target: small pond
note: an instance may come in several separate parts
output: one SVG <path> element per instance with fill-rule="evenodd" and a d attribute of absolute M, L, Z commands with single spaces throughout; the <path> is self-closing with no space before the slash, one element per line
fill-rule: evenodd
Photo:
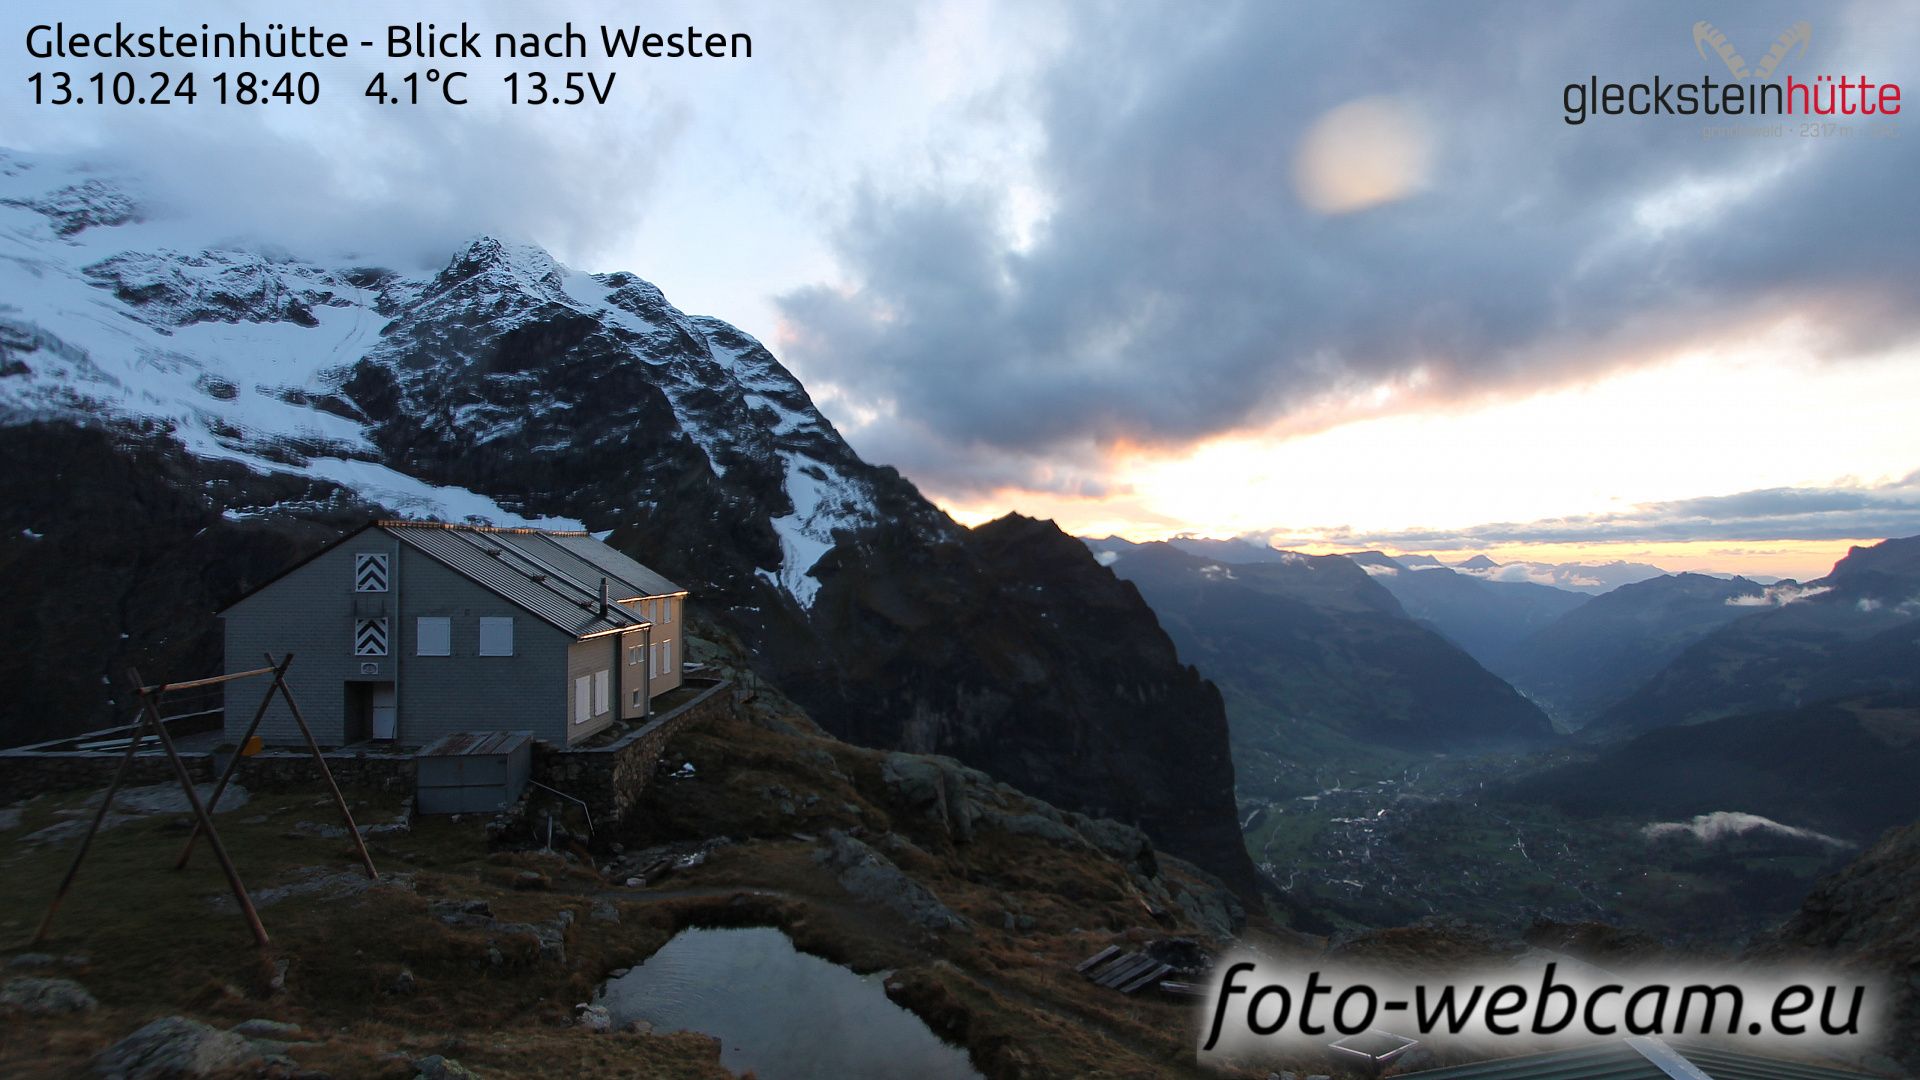
<path fill-rule="evenodd" d="M 683 930 L 641 965 L 604 986 L 595 1002 L 608 1008 L 617 1027 L 643 1019 L 662 1032 L 692 1030 L 716 1036 L 722 1043 L 722 1065 L 736 1073 L 752 1070 L 763 1080 L 810 1080 L 817 1077 L 888 1078 L 910 1076 L 918 1080 L 978 1080 L 964 1052 L 941 1041 L 922 1021 L 884 996 L 882 972 L 864 976 L 795 949 L 784 933 L 773 928 Z"/>

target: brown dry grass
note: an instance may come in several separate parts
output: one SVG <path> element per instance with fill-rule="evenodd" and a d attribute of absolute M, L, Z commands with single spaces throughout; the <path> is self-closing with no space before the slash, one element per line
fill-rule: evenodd
<path fill-rule="evenodd" d="M 103 833 L 43 952 L 90 956 L 72 975 L 101 1000 L 99 1013 L 76 1018 L 6 1018 L 0 1076 L 66 1075 L 104 1047 L 153 1017 L 179 1012 L 223 1027 L 254 1016 L 299 1022 L 318 1042 L 292 1052 L 301 1065 L 345 1076 L 411 1075 L 405 1059 L 442 1052 L 489 1076 L 723 1077 L 714 1043 L 701 1035 L 594 1036 L 568 1025 L 574 1003 L 588 1000 L 610 969 L 637 965 L 685 926 L 781 926 L 801 949 L 863 971 L 890 969 L 889 994 L 960 1046 L 988 1076 L 1198 1076 L 1192 1057 L 1195 1006 L 1101 990 L 1071 972 L 1072 964 L 1110 943 L 1142 939 L 1147 918 L 1120 864 L 1098 853 L 985 830 L 963 845 L 889 800 L 876 754 L 817 737 L 785 735 L 732 721 L 680 735 L 667 756 L 697 764 L 693 781 L 657 780 L 625 840 L 630 844 L 728 835 L 736 843 L 716 849 L 707 864 L 644 891 L 616 888 L 590 867 L 537 853 L 490 853 L 478 822 L 431 819 L 370 844 L 384 874 L 409 876 L 412 889 L 386 888 L 334 899 L 313 895 L 285 899 L 261 910 L 274 945 L 256 951 L 237 913 L 211 906 L 226 886 L 206 851 L 182 874 L 166 870 L 183 834 L 172 817 L 138 819 Z M 813 857 L 812 833 L 858 828 L 876 845 L 891 828 L 919 849 L 894 847 L 889 855 L 974 926 L 934 936 L 852 902 Z M 354 871 L 349 843 L 299 837 L 296 821 L 330 822 L 325 798 L 303 794 L 262 797 L 221 819 L 222 834 L 254 890 L 296 881 L 307 868 Z M 0 955 L 21 952 L 72 847 L 30 848 L 10 842 L 79 805 L 79 795 L 30 803 L 20 831 L 0 835 Z M 486 899 L 499 920 L 541 923 L 572 910 L 565 966 L 539 961 L 536 940 L 447 925 L 429 915 L 428 904 L 441 897 Z M 381 821 L 396 811 L 390 799 L 353 796 L 360 821 Z M 619 924 L 588 917 L 599 897 L 618 901 Z M 268 989 L 274 960 L 291 964 L 283 993 Z M 544 889 L 514 888 L 527 868 L 546 875 Z M 1009 911 L 1034 920 L 1024 933 L 1002 928 Z M 403 965 L 416 979 L 412 994 L 392 992 Z M 502 956 L 496 965 L 487 956 L 492 935 Z M 1153 933 L 1192 932 L 1178 922 Z"/>

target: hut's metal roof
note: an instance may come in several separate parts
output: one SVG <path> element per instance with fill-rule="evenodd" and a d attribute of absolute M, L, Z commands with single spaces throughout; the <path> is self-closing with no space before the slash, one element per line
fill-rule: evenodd
<path fill-rule="evenodd" d="M 629 584 L 632 590 L 622 595 L 622 599 L 684 594 L 688 591 L 616 549 L 586 534 L 576 533 L 542 533 L 546 541 L 593 565 L 611 577 Z"/>
<path fill-rule="evenodd" d="M 1841 1068 L 1742 1053 L 1704 1044 L 1672 1043 L 1652 1038 L 1634 1038 L 1553 1052 L 1533 1054 L 1405 1074 L 1407 1080 L 1633 1080 L 1675 1080 L 1704 1077 L 1708 1080 L 1871 1080 L 1873 1075 Z"/>
<path fill-rule="evenodd" d="M 443 737 L 419 752 L 418 757 L 490 756 L 510 754 L 533 739 L 530 731 L 503 731 L 499 732 L 453 733 Z"/>
<path fill-rule="evenodd" d="M 577 638 L 644 625 L 646 621 L 617 600 L 686 592 L 652 571 L 585 533 L 556 533 L 527 529 L 502 529 L 420 522 L 384 521 L 377 525 L 400 541 Z M 614 602 L 600 607 L 602 577 Z"/>

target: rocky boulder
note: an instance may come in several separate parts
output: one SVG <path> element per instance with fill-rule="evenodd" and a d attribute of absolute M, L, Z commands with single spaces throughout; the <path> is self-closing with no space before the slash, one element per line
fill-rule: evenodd
<path fill-rule="evenodd" d="M 861 841 L 837 829 L 827 833 L 827 844 L 816 856 L 817 860 L 835 871 L 840 885 L 855 899 L 891 911 L 913 925 L 932 931 L 961 928 L 967 925 L 966 921 L 948 908 L 926 887 L 908 876 L 884 856 Z"/>
<path fill-rule="evenodd" d="M 1881 1040 L 1882 1050 L 1895 1060 L 1870 1062 L 1872 1066 L 1903 1075 L 1920 1075 L 1920 823 L 1887 832 L 1880 841 L 1839 872 L 1821 881 L 1794 916 L 1769 939 L 1755 944 L 1752 955 L 1772 961 L 1811 955 L 1881 976 L 1890 994 L 1886 1031 Z"/>
<path fill-rule="evenodd" d="M 97 1006 L 96 1000 L 83 986 L 69 979 L 21 977 L 8 980 L 0 989 L 0 1008 L 15 1010 L 30 1015 L 54 1015 L 93 1011 Z"/>
<path fill-rule="evenodd" d="M 102 1052 L 94 1061 L 94 1074 L 112 1080 L 176 1080 L 210 1076 L 241 1068 L 259 1059 L 259 1054 L 247 1038 L 176 1015 L 156 1019 Z"/>
<path fill-rule="evenodd" d="M 950 758 L 893 752 L 886 757 L 882 769 L 882 778 L 896 797 L 916 814 L 935 823 L 958 843 L 971 838 L 975 812 L 967 796 L 969 786 L 991 785 L 992 781 L 977 770 L 969 769 Z"/>

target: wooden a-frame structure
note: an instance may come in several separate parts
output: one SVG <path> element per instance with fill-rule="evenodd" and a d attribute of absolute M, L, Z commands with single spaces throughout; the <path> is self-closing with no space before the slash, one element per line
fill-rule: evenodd
<path fill-rule="evenodd" d="M 276 694 L 284 700 L 306 743 L 344 821 L 369 878 L 378 879 L 378 873 L 332 773 L 284 678 L 294 656 L 290 653 L 277 662 L 269 652 L 266 667 L 190 681 L 145 686 L 137 670 L 129 667 L 128 674 L 141 709 L 116 772 L 31 943 L 44 940 L 134 759 L 149 728 L 168 759 L 194 814 L 195 824 L 175 864 L 176 871 L 186 866 L 197 838 L 204 833 L 259 947 L 270 942 L 249 894 L 217 833 L 211 816 Z M 270 683 L 246 730 L 208 800 L 203 804 L 159 712 L 159 702 L 169 692 L 199 688 L 270 675 Z"/>

